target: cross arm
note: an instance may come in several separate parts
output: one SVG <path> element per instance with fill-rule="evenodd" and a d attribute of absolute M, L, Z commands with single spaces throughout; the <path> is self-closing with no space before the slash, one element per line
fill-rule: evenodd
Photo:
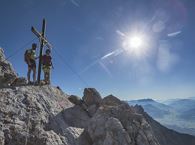
<path fill-rule="evenodd" d="M 31 31 L 40 39 L 42 39 L 48 48 L 51 49 L 52 47 L 52 45 L 47 41 L 45 37 L 41 37 L 43 36 L 33 27 L 31 27 Z"/>

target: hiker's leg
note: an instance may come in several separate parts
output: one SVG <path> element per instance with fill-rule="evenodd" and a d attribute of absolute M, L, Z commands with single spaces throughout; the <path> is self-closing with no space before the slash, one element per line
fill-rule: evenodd
<path fill-rule="evenodd" d="M 48 83 L 48 72 L 46 71 L 45 73 L 46 77 L 45 81 L 47 85 Z"/>
<path fill-rule="evenodd" d="M 45 65 L 43 65 L 42 68 L 44 75 L 44 83 L 46 83 L 46 76 Z"/>
<path fill-rule="evenodd" d="M 30 81 L 31 69 L 29 65 L 28 68 L 27 76 L 28 82 L 29 84 Z"/>
<path fill-rule="evenodd" d="M 33 67 L 33 80 L 35 84 L 36 81 L 36 67 Z"/>
<path fill-rule="evenodd" d="M 46 72 L 44 71 L 43 70 L 44 74 L 44 80 L 46 84 L 46 79 L 47 75 L 46 77 Z"/>
<path fill-rule="evenodd" d="M 50 69 L 48 72 L 48 84 L 50 84 Z"/>

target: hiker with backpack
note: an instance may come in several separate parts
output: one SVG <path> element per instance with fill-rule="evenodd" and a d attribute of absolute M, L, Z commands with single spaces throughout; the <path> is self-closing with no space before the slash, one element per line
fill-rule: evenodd
<path fill-rule="evenodd" d="M 33 71 L 33 80 L 33 84 L 36 83 L 36 59 L 39 57 L 36 57 L 36 51 L 37 45 L 38 44 L 34 43 L 32 44 L 32 48 L 25 51 L 25 53 L 24 57 L 26 64 L 27 62 L 28 68 L 27 78 L 28 80 L 28 84 L 31 84 L 32 82 L 30 81 L 31 71 Z"/>
<path fill-rule="evenodd" d="M 51 50 L 49 49 L 47 49 L 45 53 L 42 57 L 42 67 L 44 74 L 44 78 L 45 84 L 48 84 L 49 86 L 50 82 L 50 78 L 51 68 L 53 68 L 52 59 L 51 54 Z"/>

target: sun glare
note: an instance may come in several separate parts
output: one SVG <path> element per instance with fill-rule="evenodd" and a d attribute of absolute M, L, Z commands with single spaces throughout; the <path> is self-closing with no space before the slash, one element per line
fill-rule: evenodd
<path fill-rule="evenodd" d="M 130 35 L 124 39 L 123 44 L 123 48 L 127 51 L 132 55 L 136 56 L 137 57 L 143 57 L 141 56 L 145 55 L 146 52 L 148 47 L 146 36 L 142 34 L 132 34 L 134 35 Z"/>
<path fill-rule="evenodd" d="M 142 38 L 138 36 L 135 36 L 133 37 L 128 40 L 129 42 L 129 46 L 134 48 L 138 48 L 142 46 L 142 42 L 143 42 Z"/>

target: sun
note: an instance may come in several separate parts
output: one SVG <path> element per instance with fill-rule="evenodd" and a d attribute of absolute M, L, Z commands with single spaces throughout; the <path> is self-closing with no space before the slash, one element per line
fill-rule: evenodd
<path fill-rule="evenodd" d="M 141 57 L 144 56 L 148 48 L 148 44 L 146 35 L 144 34 L 135 33 L 130 35 L 129 35 L 124 39 L 123 44 L 123 48 L 132 55 L 137 57 Z"/>
<path fill-rule="evenodd" d="M 143 43 L 142 44 L 143 41 L 141 37 L 139 36 L 134 36 L 131 38 L 129 38 L 128 42 L 129 40 L 129 44 L 128 45 L 133 48 L 137 48 L 141 47 Z"/>

